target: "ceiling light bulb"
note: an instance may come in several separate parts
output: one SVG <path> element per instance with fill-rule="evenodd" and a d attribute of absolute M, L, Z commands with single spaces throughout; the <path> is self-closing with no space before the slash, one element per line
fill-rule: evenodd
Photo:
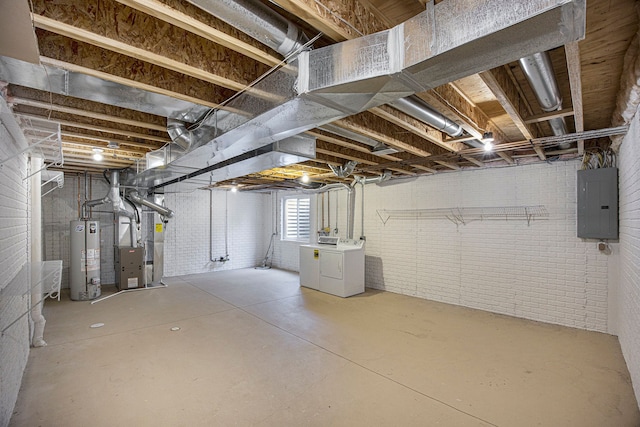
<path fill-rule="evenodd" d="M 489 142 L 484 144 L 484 151 L 487 152 L 491 152 L 493 148 L 493 145 Z"/>
<path fill-rule="evenodd" d="M 490 143 L 494 142 L 494 137 L 492 132 L 485 132 L 483 133 L 482 142 L 485 143 Z"/>
<path fill-rule="evenodd" d="M 310 179 L 306 172 L 302 174 L 301 180 L 303 183 L 307 183 L 311 180 Z"/>
<path fill-rule="evenodd" d="M 237 186 L 234 185 L 233 187 L 232 185 L 231 192 L 236 193 L 238 191 Z"/>
<path fill-rule="evenodd" d="M 103 151 L 103 149 L 99 148 L 94 148 L 92 149 L 94 153 L 93 156 L 92 156 L 95 161 L 102 161 L 104 157 L 102 153 Z"/>

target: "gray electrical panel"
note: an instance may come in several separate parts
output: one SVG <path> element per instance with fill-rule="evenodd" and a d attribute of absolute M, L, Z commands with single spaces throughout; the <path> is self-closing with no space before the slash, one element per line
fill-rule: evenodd
<path fill-rule="evenodd" d="M 604 239 L 618 239 L 618 179 L 617 168 L 599 168 L 595 169 L 579 170 L 577 176 L 578 193 L 577 198 L 577 236 L 581 238 Z"/>
<path fill-rule="evenodd" d="M 143 266 L 144 248 L 140 247 L 115 247 L 116 286 L 120 290 L 132 289 L 144 287 L 144 273 Z"/>

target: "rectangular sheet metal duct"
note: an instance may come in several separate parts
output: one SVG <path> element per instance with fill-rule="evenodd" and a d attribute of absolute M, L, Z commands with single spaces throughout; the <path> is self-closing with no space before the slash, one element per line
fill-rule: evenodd
<path fill-rule="evenodd" d="M 254 153 L 262 147 L 352 114 L 498 66 L 537 52 L 545 51 L 585 37 L 585 0 L 539 0 L 506 2 L 502 0 L 449 0 L 435 5 L 430 2 L 424 12 L 389 30 L 302 53 L 285 67 L 273 73 L 251 89 L 236 98 L 226 106 L 227 111 L 212 116 L 204 125 L 214 129 L 216 137 L 174 162 L 171 170 L 159 171 L 151 178 L 141 177 L 140 182 L 164 185 L 176 179 L 176 174 L 189 175 L 218 163 L 227 164 L 230 158 Z M 50 88 L 55 92 L 81 97 L 66 90 L 69 79 L 79 79 L 82 88 L 101 83 L 62 70 L 61 76 L 55 75 Z M 114 88 L 98 89 L 92 100 L 109 103 Z M 124 97 L 121 106 L 145 111 L 145 106 Z M 186 112 L 176 104 L 174 111 L 167 112 L 166 117 L 175 117 L 177 110 L 182 116 Z M 48 90 L 50 84 L 40 77 L 39 87 Z M 21 76 L 13 74 L 12 78 L 18 85 Z M 0 70 L 0 79 L 4 79 L 6 68 Z M 157 102 L 144 98 L 143 104 Z"/>

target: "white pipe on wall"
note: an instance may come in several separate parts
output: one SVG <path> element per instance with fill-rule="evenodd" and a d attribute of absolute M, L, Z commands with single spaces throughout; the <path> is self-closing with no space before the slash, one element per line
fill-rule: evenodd
<path fill-rule="evenodd" d="M 41 224 L 41 175 L 39 172 L 32 175 L 30 179 L 31 205 L 31 263 L 38 263 L 42 262 L 42 241 L 41 237 L 42 233 Z M 40 281 L 38 285 L 31 288 L 31 315 L 34 325 L 33 334 L 31 342 L 33 347 L 38 347 L 47 346 L 43 338 L 46 321 L 42 314 L 43 296 L 42 285 Z M 31 157 L 31 171 L 40 171 L 43 166 L 43 160 L 40 158 Z"/>

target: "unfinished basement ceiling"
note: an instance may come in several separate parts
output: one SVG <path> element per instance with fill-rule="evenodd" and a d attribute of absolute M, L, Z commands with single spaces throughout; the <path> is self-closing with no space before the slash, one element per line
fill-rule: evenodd
<path fill-rule="evenodd" d="M 554 135 L 546 120 L 563 116 L 569 133 L 610 128 L 625 52 L 637 30 L 638 20 L 634 0 L 587 0 L 586 39 L 550 50 L 549 54 L 563 101 L 561 111 L 544 112 L 517 61 L 460 79 L 415 95 L 466 132 L 457 139 L 389 106 L 381 106 L 334 121 L 330 128 L 318 127 L 306 133 L 316 138 L 316 158 L 294 165 L 270 169 L 232 179 L 246 189 L 288 185 L 305 173 L 317 182 L 339 182 L 345 179 L 336 177 L 329 167 L 357 161 L 355 174 L 375 176 L 388 169 L 397 177 L 548 159 L 561 155 L 578 155 L 584 144 L 576 140 L 561 148 L 556 144 L 533 144 L 529 141 Z M 63 2 L 32 1 L 35 28 L 42 65 L 104 80 L 141 94 L 138 100 L 150 93 L 176 102 L 174 113 L 186 105 L 195 105 L 203 111 L 223 103 L 282 60 L 282 55 L 186 1 L 166 0 L 71 0 Z M 52 90 L 50 71 L 39 84 L 9 82 L 4 91 L 17 116 L 26 123 L 35 118 L 45 118 L 60 123 L 64 157 L 63 171 L 76 172 L 133 166 L 147 154 L 171 141 L 166 131 L 168 111 L 161 110 L 162 100 L 146 103 L 154 108 L 138 108 L 121 101 L 114 102 L 116 91 L 90 101 Z M 310 37 L 323 34 L 313 45 L 318 48 L 390 28 L 426 10 L 424 1 L 353 0 L 349 1 L 279 0 L 265 4 L 294 23 Z M 494 132 L 496 149 L 492 154 L 466 144 L 469 140 L 479 138 L 485 132 Z M 93 148 L 103 148 L 105 157 L 102 162 L 92 161 Z M 392 149 L 377 155 L 371 149 L 375 142 Z M 588 138 L 584 143 L 587 148 L 604 142 Z"/>

